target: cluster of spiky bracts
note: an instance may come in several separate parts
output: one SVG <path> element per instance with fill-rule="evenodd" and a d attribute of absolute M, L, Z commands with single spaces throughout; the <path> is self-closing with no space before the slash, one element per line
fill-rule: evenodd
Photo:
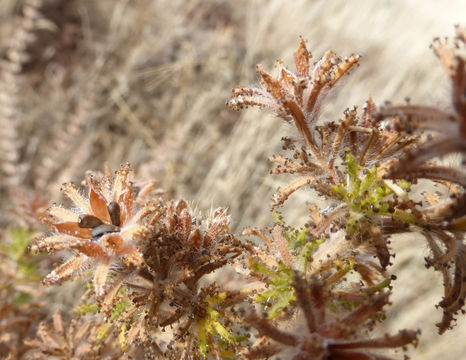
<path fill-rule="evenodd" d="M 99 309 L 104 322 L 113 320 L 122 335 L 122 349 L 142 344 L 155 356 L 167 356 L 180 353 L 180 348 L 188 348 L 200 356 L 216 350 L 215 336 L 233 345 L 233 338 L 222 323 L 225 309 L 245 300 L 246 296 L 238 291 L 221 290 L 214 281 L 201 284 L 206 276 L 232 262 L 244 252 L 246 246 L 232 235 L 228 227 L 230 220 L 226 208 L 217 208 L 207 220 L 194 215 L 185 201 L 165 201 L 154 187 L 154 183 L 136 184 L 132 182 L 129 165 L 124 165 L 114 174 L 107 168 L 104 174 L 89 172 L 87 176 L 88 191 L 85 195 L 73 184 L 64 184 L 63 191 L 73 204 L 71 209 L 56 205 L 51 206 L 43 220 L 50 228 L 50 232 L 36 236 L 31 246 L 32 250 L 53 252 L 67 250 L 72 256 L 42 279 L 45 286 L 61 282 L 74 275 L 93 273 L 91 285 L 95 303 L 88 303 L 80 311 L 85 313 Z M 125 308 L 115 317 L 115 307 Z"/>
<path fill-rule="evenodd" d="M 152 202 L 148 202 L 141 206 L 142 199 L 154 185 L 151 183 L 142 188 L 135 198 L 135 191 L 128 178 L 130 172 L 129 165 L 124 165 L 120 169 L 113 178 L 111 171 L 107 170 L 105 176 L 89 172 L 87 179 L 89 190 L 88 196 L 84 197 L 73 184 L 64 184 L 62 189 L 66 196 L 73 202 L 74 206 L 72 210 L 53 204 L 48 210 L 44 222 L 49 225 L 52 231 L 37 238 L 30 247 L 34 251 L 46 250 L 50 252 L 67 249 L 74 251 L 74 256 L 54 270 L 44 278 L 43 283 L 49 285 L 62 281 L 80 270 L 95 267 L 93 283 L 98 297 L 103 296 L 110 267 L 140 268 L 144 263 L 140 249 L 140 241 L 148 236 L 148 228 L 143 221 L 151 214 Z"/>
<path fill-rule="evenodd" d="M 82 305 L 77 311 L 82 315 L 99 312 L 100 328 L 87 329 L 81 318 L 72 321 L 67 335 L 60 315 L 55 315 L 52 329 L 42 322 L 38 339 L 29 341 L 41 356 L 45 354 L 95 357 L 103 356 L 108 335 L 113 332 L 125 356 L 189 359 L 238 357 L 248 359 L 268 358 L 273 356 L 297 359 L 389 359 L 378 351 L 417 343 L 418 331 L 401 330 L 398 334 L 375 338 L 366 335 L 383 319 L 393 280 L 388 267 L 391 263 L 390 235 L 416 230 L 424 235 L 433 254 L 426 262 L 444 276 L 445 296 L 440 305 L 445 313 L 439 328 L 441 333 L 452 326 L 455 314 L 462 308 L 466 294 L 465 197 L 465 169 L 447 168 L 432 159 L 453 152 L 465 153 L 466 64 L 458 49 L 466 43 L 464 29 L 458 27 L 456 50 L 439 41 L 434 46 L 453 81 L 452 113 L 415 105 L 391 106 L 379 109 L 370 98 L 360 115 L 356 109 L 347 109 L 339 122 L 323 121 L 318 117 L 322 102 L 338 81 L 358 63 L 360 57 L 341 58 L 329 51 L 312 67 L 310 54 L 303 39 L 295 54 L 296 74 L 278 62 L 278 80 L 258 66 L 262 88 L 235 88 L 229 106 L 236 109 L 251 105 L 269 109 L 297 127 L 299 138 L 284 138 L 284 150 L 291 154 L 270 157 L 277 166 L 271 173 L 297 176 L 290 184 L 278 190 L 271 204 L 275 211 L 297 190 L 310 187 L 329 204 L 324 210 L 309 204 L 309 221 L 300 229 L 288 227 L 281 215 L 276 214 L 276 223 L 269 229 L 246 229 L 241 240 L 229 231 L 230 218 L 225 208 L 219 208 L 206 218 L 195 214 L 184 200 L 168 200 L 150 183 L 140 184 L 132 182 L 130 166 L 124 165 L 114 174 L 108 169 L 102 174 L 90 172 L 87 176 L 87 195 L 72 184 L 64 184 L 63 191 L 73 204 L 71 210 L 56 204 L 49 208 L 44 221 L 51 231 L 36 237 L 31 247 L 35 251 L 66 251 L 72 256 L 44 278 L 43 283 L 49 285 L 91 272 L 93 277 Z M 424 192 L 421 200 L 414 201 L 410 193 L 420 178 L 441 184 L 450 198 Z M 52 346 L 47 339 L 53 337 L 55 342 Z"/>

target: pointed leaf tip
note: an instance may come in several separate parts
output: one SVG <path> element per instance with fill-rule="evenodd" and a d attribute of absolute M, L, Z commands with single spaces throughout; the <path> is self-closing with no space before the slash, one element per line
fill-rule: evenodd
<path fill-rule="evenodd" d="M 299 46 L 294 55 L 297 72 L 300 76 L 308 76 L 310 68 L 309 63 L 310 58 L 312 57 L 310 52 L 308 51 L 306 47 L 305 41 L 301 36 Z"/>

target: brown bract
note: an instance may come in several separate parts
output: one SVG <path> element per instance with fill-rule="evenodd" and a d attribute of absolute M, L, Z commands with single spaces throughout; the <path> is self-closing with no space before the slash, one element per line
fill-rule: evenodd
<path fill-rule="evenodd" d="M 97 296 L 102 296 L 105 292 L 105 285 L 110 267 L 120 266 L 137 268 L 143 265 L 144 261 L 138 247 L 138 241 L 147 235 L 147 229 L 142 220 L 151 214 L 151 204 L 139 205 L 140 198 L 144 197 L 153 187 L 153 183 L 147 184 L 138 194 L 139 198 L 135 198 L 134 190 L 129 180 L 129 176 L 131 171 L 129 165 L 123 165 L 114 177 L 107 168 L 105 176 L 90 172 L 87 177 L 88 189 L 88 194 L 85 198 L 73 184 L 64 184 L 62 190 L 67 197 L 72 201 L 74 207 L 70 210 L 58 205 L 54 205 L 49 208 L 43 222 L 50 226 L 51 232 L 38 236 L 30 246 L 33 251 L 44 251 L 73 250 L 73 257 L 56 268 L 44 278 L 43 283 L 49 285 L 60 281 L 83 269 L 95 268 L 93 282 Z"/>

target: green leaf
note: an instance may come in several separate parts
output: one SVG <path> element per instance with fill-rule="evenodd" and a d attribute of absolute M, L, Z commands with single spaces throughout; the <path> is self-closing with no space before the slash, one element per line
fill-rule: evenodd
<path fill-rule="evenodd" d="M 200 319 L 198 322 L 198 341 L 200 352 L 203 357 L 206 357 L 207 353 L 207 344 L 206 323 L 206 319 Z"/>
<path fill-rule="evenodd" d="M 4 250 L 13 260 L 17 261 L 26 254 L 27 254 L 27 250 L 29 245 L 30 240 L 34 233 L 26 229 L 18 228 L 20 229 L 10 229 L 9 231 L 13 240 L 9 246 L 1 246 Z"/>
<path fill-rule="evenodd" d="M 212 324 L 216 331 L 220 336 L 221 338 L 230 343 L 234 343 L 234 339 L 232 336 L 224 326 L 218 321 L 214 321 Z"/>
<path fill-rule="evenodd" d="M 422 225 L 418 220 L 415 215 L 406 211 L 398 209 L 395 209 L 395 211 L 393 215 L 394 218 L 405 223 L 417 225 L 421 226 Z"/>
<path fill-rule="evenodd" d="M 283 309 L 287 308 L 290 304 L 290 302 L 296 300 L 296 297 L 294 293 L 294 288 L 291 288 L 291 289 L 283 294 L 278 302 L 273 305 L 270 309 L 268 316 L 269 319 L 273 319 L 281 313 Z"/>
<path fill-rule="evenodd" d="M 128 348 L 126 342 L 126 323 L 122 323 L 118 337 L 118 339 L 119 345 L 122 351 L 127 351 Z"/>
<path fill-rule="evenodd" d="M 210 307 L 206 307 L 206 315 L 204 318 L 200 318 L 197 322 L 198 330 L 198 342 L 199 350 L 202 356 L 202 357 L 206 357 L 208 352 L 208 340 L 213 341 L 212 337 L 216 334 L 223 340 L 231 344 L 237 343 L 235 339 L 230 333 L 228 329 L 224 327 L 218 319 L 220 315 L 218 311 Z M 206 302 L 210 304 L 216 304 L 226 299 L 228 293 L 224 292 L 206 299 Z"/>
<path fill-rule="evenodd" d="M 351 193 L 353 194 L 359 192 L 359 183 L 358 170 L 358 166 L 357 162 L 355 158 L 347 148 L 346 161 L 346 165 L 348 170 L 349 180 L 349 184 L 346 184 L 349 186 L 350 192 Z"/>
<path fill-rule="evenodd" d="M 398 180 L 396 183 L 398 186 L 404 190 L 406 190 L 410 188 L 411 188 L 412 184 L 412 183 L 405 180 Z"/>
<path fill-rule="evenodd" d="M 213 304 L 217 304 L 223 302 L 227 297 L 227 292 L 222 292 L 218 294 L 210 297 L 207 300 L 208 304 L 213 305 Z"/>
<path fill-rule="evenodd" d="M 332 185 L 331 191 L 335 194 L 340 196 L 343 200 L 347 201 L 348 199 L 348 193 L 345 187 L 341 185 L 334 185 L 333 187 Z"/>
<path fill-rule="evenodd" d="M 360 191 L 358 191 L 362 194 L 366 191 L 370 190 L 369 189 L 374 183 L 376 176 L 376 169 L 375 167 L 370 170 L 367 173 L 361 184 Z"/>
<path fill-rule="evenodd" d="M 285 234 L 284 235 L 288 243 L 289 247 L 292 251 L 297 249 L 299 244 L 303 244 L 305 241 L 306 235 L 309 229 L 305 228 L 298 232 L 293 229 L 291 231 L 285 232 Z"/>
<path fill-rule="evenodd" d="M 272 212 L 272 215 L 277 222 L 283 225 L 285 225 L 284 221 L 281 216 L 281 215 L 275 212 Z"/>
<path fill-rule="evenodd" d="M 111 319 L 113 320 L 117 320 L 122 313 L 131 305 L 131 302 L 126 300 L 118 302 L 116 302 L 111 312 Z"/>
<path fill-rule="evenodd" d="M 324 239 L 318 239 L 313 241 L 307 242 L 300 252 L 297 257 L 298 257 L 297 262 L 299 271 L 306 273 L 308 264 L 312 259 L 312 255 L 315 251 L 318 246 L 326 241 L 325 237 Z"/>
<path fill-rule="evenodd" d="M 93 303 L 89 304 L 84 304 L 73 309 L 73 312 L 77 314 L 80 314 L 84 315 L 90 313 L 96 313 L 99 311 L 99 307 L 97 303 Z"/>
<path fill-rule="evenodd" d="M 108 336 L 111 326 L 111 323 L 109 322 L 102 324 L 98 333 L 96 341 L 98 345 L 100 343 Z"/>

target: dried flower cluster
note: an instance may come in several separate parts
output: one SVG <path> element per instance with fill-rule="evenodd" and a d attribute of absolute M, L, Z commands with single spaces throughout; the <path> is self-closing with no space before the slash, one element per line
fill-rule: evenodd
<path fill-rule="evenodd" d="M 105 285 L 110 267 L 124 266 L 130 268 L 137 268 L 143 265 L 144 261 L 138 248 L 137 240 L 146 238 L 148 229 L 142 221 L 150 212 L 150 203 L 138 208 L 143 198 L 153 188 L 153 183 L 146 184 L 135 196 L 135 192 L 129 181 L 128 177 L 130 170 L 127 164 L 119 169 L 114 178 L 108 168 L 105 175 L 98 175 L 90 172 L 87 177 L 89 188 L 88 198 L 84 198 L 73 184 L 63 184 L 63 191 L 76 207 L 74 211 L 55 205 L 48 209 L 48 216 L 43 220 L 51 227 L 52 232 L 36 239 L 31 247 L 33 251 L 46 250 L 50 252 L 64 249 L 77 250 L 75 256 L 54 270 L 42 280 L 44 284 L 48 285 L 61 281 L 81 269 L 91 266 L 95 266 L 95 273 L 93 281 L 96 291 L 96 296 L 101 297 L 105 292 Z"/>
<path fill-rule="evenodd" d="M 60 282 L 79 272 L 93 272 L 92 293 L 96 301 L 79 310 L 85 313 L 98 308 L 105 321 L 112 319 L 122 334 L 121 346 L 125 349 L 132 345 L 145 344 L 155 355 L 179 353 L 179 342 L 183 339 L 194 351 L 206 355 L 208 346 L 215 350 L 214 334 L 227 342 L 233 343 L 232 337 L 221 322 L 225 309 L 245 300 L 246 296 L 237 291 L 222 290 L 215 282 L 201 283 L 205 276 L 230 263 L 241 255 L 245 247 L 227 228 L 230 220 L 225 208 L 218 208 L 207 220 L 194 215 L 184 200 L 164 202 L 152 183 L 137 185 L 130 181 L 131 171 L 128 165 L 124 165 L 113 175 L 107 167 L 105 175 L 91 172 L 87 174 L 88 193 L 85 197 L 73 184 L 65 184 L 62 189 L 74 206 L 71 210 L 55 204 L 51 206 L 43 220 L 51 228 L 51 232 L 36 237 L 31 246 L 32 251 L 71 251 L 73 256 L 45 277 L 42 283 L 49 285 Z M 125 310 L 115 316 L 115 308 L 119 306 Z M 171 329 L 170 334 L 162 335 L 167 327 Z M 40 337 L 44 338 L 46 330 L 41 330 Z"/>
<path fill-rule="evenodd" d="M 86 290 L 72 316 L 55 312 L 52 319 L 45 319 L 37 309 L 42 305 L 24 299 L 34 296 L 35 265 L 25 251 L 30 234 L 13 234 L 9 252 L 0 249 L 3 265 L 11 262 L 24 265 L 23 278 L 16 278 L 6 265 L 1 267 L 0 350 L 13 359 L 115 359 L 119 358 L 218 359 L 251 359 L 280 358 L 324 360 L 391 359 L 391 350 L 418 344 L 419 331 L 402 329 L 397 334 L 374 337 L 372 331 L 384 318 L 392 288 L 390 240 L 395 233 L 418 232 L 424 236 L 431 251 L 425 265 L 443 274 L 445 295 L 439 304 L 443 311 L 443 320 L 438 324 L 440 334 L 450 329 L 465 304 L 466 292 L 466 212 L 466 175 L 463 167 L 466 144 L 466 30 L 458 26 L 454 45 L 437 39 L 433 47 L 453 82 L 451 113 L 419 105 L 388 106 L 379 109 L 370 97 L 360 114 L 356 108 L 346 110 L 339 121 L 321 120 L 320 110 L 325 98 L 341 78 L 359 63 L 358 55 L 342 58 L 329 51 L 314 65 L 303 38 L 295 54 L 296 73 L 277 62 L 277 80 L 258 66 L 261 87 L 236 87 L 228 104 L 233 110 L 255 105 L 272 111 L 296 128 L 298 137 L 283 137 L 283 154 L 269 158 L 276 165 L 271 174 L 287 174 L 294 179 L 286 186 L 278 189 L 272 200 L 274 224 L 266 229 L 248 228 L 239 236 L 230 232 L 227 208 L 218 208 L 205 216 L 193 210 L 185 200 L 172 200 L 151 182 L 141 183 L 135 181 L 129 164 L 123 165 L 114 173 L 106 166 L 104 173 L 87 172 L 84 190 L 68 182 L 61 189 L 71 203 L 70 207 L 54 204 L 46 210 L 41 220 L 49 229 L 31 239 L 30 248 L 33 252 L 57 253 L 67 259 L 42 278 L 42 284 L 49 286 L 62 283 L 71 277 L 89 279 Z M 309 188 L 326 201 L 325 209 L 310 203 L 308 221 L 299 228 L 289 226 L 279 209 L 294 192 Z M 443 165 L 440 157 L 459 152 L 463 163 L 456 167 Z M 441 188 L 439 192 L 417 191 L 422 178 Z M 15 292 L 14 302 L 9 301 L 5 289 Z"/>

